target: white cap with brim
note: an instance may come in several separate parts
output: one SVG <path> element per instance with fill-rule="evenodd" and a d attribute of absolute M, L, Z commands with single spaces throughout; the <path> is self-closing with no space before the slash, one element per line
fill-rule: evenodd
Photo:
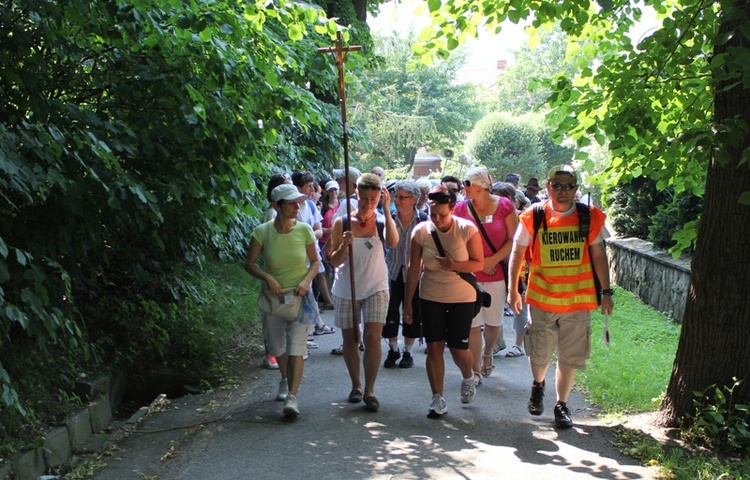
<path fill-rule="evenodd" d="M 334 189 L 338 189 L 339 187 L 339 183 L 333 180 L 331 180 L 327 182 L 325 186 L 325 190 L 328 191 Z"/>
<path fill-rule="evenodd" d="M 271 193 L 272 201 L 275 203 L 281 200 L 290 201 L 298 201 L 307 198 L 304 194 L 300 193 L 298 189 L 293 185 L 287 184 L 283 184 L 274 188 Z"/>

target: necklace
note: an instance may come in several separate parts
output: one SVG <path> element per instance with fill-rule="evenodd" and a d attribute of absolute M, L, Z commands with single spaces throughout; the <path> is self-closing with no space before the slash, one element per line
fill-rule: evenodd
<path fill-rule="evenodd" d="M 375 215 L 376 214 L 374 214 L 369 217 L 371 218 L 365 219 L 360 219 L 358 223 L 359 223 L 360 227 L 365 228 L 369 221 L 373 219 Z"/>

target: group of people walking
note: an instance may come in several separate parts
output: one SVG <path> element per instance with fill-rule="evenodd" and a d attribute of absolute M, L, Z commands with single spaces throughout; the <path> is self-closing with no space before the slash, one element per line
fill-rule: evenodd
<path fill-rule="evenodd" d="M 320 318 L 318 308 L 334 307 L 335 326 L 341 330 L 343 356 L 352 386 L 347 399 L 375 413 L 381 407 L 374 386 L 382 357 L 381 338 L 389 345 L 384 368 L 411 368 L 415 339 L 424 338 L 427 344 L 426 370 L 432 394 L 428 408 L 428 418 L 439 418 L 447 413 L 444 389 L 446 345 L 462 376 L 459 394 L 461 403 L 472 403 L 482 379 L 493 375 L 493 357 L 501 340 L 505 301 L 516 315 L 516 339 L 507 356 L 528 354 L 533 378 L 528 410 L 533 415 L 543 414 L 546 372 L 553 353 L 557 351 L 555 426 L 562 429 L 573 425 L 567 403 L 577 369 L 585 368 L 590 348 L 591 311 L 598 308 L 597 295 L 601 295 L 602 313 L 611 313 L 613 307 L 604 242 L 606 235 L 603 211 L 591 206 L 583 215 L 575 200 L 579 182 L 577 173 L 568 165 L 551 169 L 544 188 L 530 178 L 531 194 L 546 188 L 546 201 L 534 196 L 536 207 L 529 208 L 530 198 L 514 186 L 494 184 L 484 167 L 471 168 L 461 181 L 452 177 L 428 188 L 410 180 L 384 183 L 382 168 L 361 175 L 356 169 L 334 171 L 334 179 L 325 183 L 325 192 L 343 192 L 323 195 L 320 235 L 299 217 L 311 195 L 285 182 L 268 189 L 274 217 L 254 230 L 244 268 L 262 282 L 263 326 L 267 352 L 277 358 L 282 376 L 277 399 L 284 400 L 283 413 L 290 418 L 299 415 L 297 399 L 307 338 Z M 476 311 L 477 287 L 490 294 L 491 304 Z M 327 268 L 334 272 L 333 284 L 316 287 L 321 303 L 312 298 L 313 283 L 327 283 Z M 404 339 L 403 352 L 398 347 L 399 325 Z M 296 315 L 286 315 L 290 303 Z"/>

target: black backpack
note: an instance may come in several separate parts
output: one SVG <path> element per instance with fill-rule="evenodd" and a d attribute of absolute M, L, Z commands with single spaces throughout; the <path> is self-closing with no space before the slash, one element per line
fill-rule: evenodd
<path fill-rule="evenodd" d="M 590 228 L 590 209 L 588 205 L 576 201 L 576 209 L 579 221 L 579 235 L 588 246 L 590 250 L 590 246 L 588 240 L 588 236 Z M 547 228 L 545 210 L 545 203 L 535 203 L 533 206 L 533 236 L 531 245 L 533 250 L 540 225 L 546 232 Z M 590 264 L 592 271 L 594 280 L 597 302 L 598 306 L 601 304 L 601 284 L 592 263 Z M 591 254 L 589 249 L 589 256 L 591 260 Z"/>

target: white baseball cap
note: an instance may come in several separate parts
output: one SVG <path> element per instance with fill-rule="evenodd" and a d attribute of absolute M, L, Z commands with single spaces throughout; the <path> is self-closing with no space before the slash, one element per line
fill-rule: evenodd
<path fill-rule="evenodd" d="M 307 198 L 304 194 L 300 193 L 298 189 L 294 185 L 288 184 L 281 184 L 274 188 L 271 193 L 272 201 L 275 203 L 281 200 L 290 201 L 298 201 Z"/>

